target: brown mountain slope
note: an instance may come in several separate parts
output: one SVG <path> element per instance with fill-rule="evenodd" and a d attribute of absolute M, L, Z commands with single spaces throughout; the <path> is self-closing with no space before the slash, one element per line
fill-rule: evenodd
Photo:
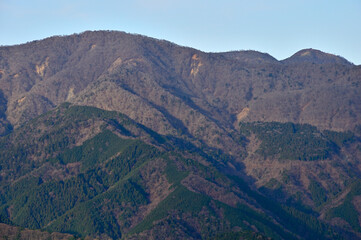
<path fill-rule="evenodd" d="M 306 61 L 295 64 L 282 64 L 268 55 L 250 51 L 213 54 L 204 53 L 193 49 L 181 47 L 168 42 L 119 32 L 86 32 L 82 34 L 63 37 L 54 37 L 22 45 L 0 48 L 0 67 L 1 71 L 0 86 L 6 100 L 6 118 L 15 126 L 44 112 L 65 101 L 74 101 L 78 103 L 91 104 L 105 109 L 124 110 L 129 107 L 129 101 L 137 102 L 137 110 L 147 114 L 139 114 L 133 109 L 128 109 L 127 113 L 149 126 L 157 125 L 155 121 L 147 122 L 150 115 L 155 115 L 163 127 L 171 129 L 175 122 L 194 135 L 192 128 L 199 128 L 197 121 L 216 125 L 221 128 L 231 128 L 237 117 L 244 109 L 249 109 L 241 118 L 247 121 L 289 121 L 301 123 L 309 123 L 322 128 L 338 130 L 352 129 L 361 122 L 360 95 L 360 83 L 361 68 L 342 61 L 325 61 L 315 65 Z M 108 96 L 104 92 L 107 87 L 120 94 Z M 190 111 L 196 112 L 200 116 L 191 117 Z M 181 105 L 189 107 L 186 112 Z M 318 55 L 328 55 L 317 51 Z M 90 92 L 92 96 L 83 95 Z M 153 126 L 157 131 L 159 127 Z"/>

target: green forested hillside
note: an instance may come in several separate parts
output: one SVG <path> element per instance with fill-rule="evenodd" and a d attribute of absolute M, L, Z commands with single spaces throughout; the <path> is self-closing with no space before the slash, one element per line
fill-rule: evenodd
<path fill-rule="evenodd" d="M 240 123 L 240 131 L 244 134 L 248 135 L 253 132 L 262 142 L 258 150 L 259 153 L 265 157 L 270 157 L 275 156 L 281 159 L 286 159 L 308 161 L 327 159 L 333 154 L 337 154 L 339 150 L 344 144 L 349 143 L 355 140 L 355 136 L 350 132 L 319 131 L 316 127 L 306 124 L 283 123 L 273 122 L 257 122 L 253 123 Z"/>
<path fill-rule="evenodd" d="M 89 107 L 74 106 L 66 104 L 29 122 L 1 140 L 1 172 L 3 177 L 1 183 L 1 221 L 32 229 L 69 233 L 79 237 L 100 236 L 116 239 L 120 238 L 139 239 L 155 238 L 162 239 L 166 237 L 196 239 L 224 238 L 228 236 L 256 236 L 239 231 L 256 231 L 260 234 L 275 239 L 292 239 L 316 236 L 320 239 L 343 237 L 345 233 L 335 230 L 325 223 L 319 222 L 315 216 L 276 202 L 253 190 L 240 178 L 224 172 L 227 155 L 223 156 L 224 160 L 213 166 L 215 159 L 211 149 L 194 147 L 189 151 L 184 149 L 184 145 L 193 145 L 184 140 L 176 140 L 172 137 L 159 135 L 120 114 Z M 249 124 L 248 130 L 253 129 Z"/>

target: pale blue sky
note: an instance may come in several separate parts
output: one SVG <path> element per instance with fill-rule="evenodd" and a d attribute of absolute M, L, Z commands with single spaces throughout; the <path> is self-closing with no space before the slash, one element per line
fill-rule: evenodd
<path fill-rule="evenodd" d="M 117 30 L 145 35 L 171 41 L 181 45 L 193 47 L 208 52 L 213 52 L 250 49 L 268 53 L 280 60 L 290 56 L 299 50 L 306 48 L 313 48 L 342 56 L 356 64 L 361 64 L 361 0 L 209 0 L 117 0 L 61 0 L 57 1 L 41 0 L 0 0 L 0 45 L 12 45 L 45 38 L 54 35 L 65 35 L 82 32 L 86 30 Z"/>

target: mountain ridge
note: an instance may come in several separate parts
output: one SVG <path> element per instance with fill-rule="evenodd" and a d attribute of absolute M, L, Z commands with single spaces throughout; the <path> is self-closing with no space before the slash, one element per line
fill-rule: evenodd
<path fill-rule="evenodd" d="M 262 95 L 272 98 L 271 102 L 280 101 L 269 95 L 275 90 L 262 86 L 261 81 L 269 81 L 269 87 L 278 87 L 274 79 L 276 76 L 280 84 L 289 88 L 302 87 L 304 81 L 309 81 L 307 77 L 313 79 L 325 70 L 310 66 L 304 66 L 309 73 L 308 77 L 295 66 L 289 67 L 278 64 L 258 64 L 251 66 L 244 66 L 243 62 L 236 61 L 231 63 L 222 57 L 225 53 L 209 54 L 194 49 L 178 46 L 166 41 L 156 40 L 137 35 L 131 35 L 121 32 L 86 32 L 82 34 L 63 37 L 55 37 L 27 44 L 21 45 L 22 52 L 18 52 L 17 47 L 0 48 L 2 62 L 0 66 L 3 73 L 0 80 L 3 93 L 6 97 L 9 120 L 13 125 L 26 120 L 26 116 L 20 117 L 23 112 L 30 116 L 34 116 L 52 108 L 78 92 L 102 75 L 113 65 L 113 69 L 121 67 L 126 68 L 133 64 L 147 63 L 148 67 L 163 72 L 165 76 L 156 76 L 155 72 L 149 72 L 151 78 L 169 79 L 160 83 L 165 87 L 177 89 L 174 93 L 181 89 L 183 95 L 197 99 L 205 98 L 209 106 L 213 106 L 219 109 L 227 105 L 228 116 L 241 112 L 247 105 L 255 103 L 258 109 L 258 101 L 254 101 Z M 357 68 L 351 66 L 335 65 L 340 70 L 335 70 L 327 77 L 322 77 L 327 81 L 332 80 L 334 73 L 342 71 L 349 74 L 353 79 Z M 309 122 L 318 126 L 334 129 L 340 129 L 340 123 L 312 123 L 313 115 L 311 119 L 297 120 L 305 123 Z M 279 121 L 295 121 L 280 112 L 277 117 L 271 115 L 265 119 Z M 224 71 L 226 83 L 230 87 L 220 85 L 216 80 L 222 77 L 221 71 Z M 296 69 L 299 80 L 291 80 L 296 83 L 290 83 L 289 76 Z M 33 51 L 44 54 L 28 60 L 24 54 L 30 55 Z M 286 89 L 300 106 L 308 103 L 299 102 L 293 92 Z M 247 55 L 267 56 L 260 53 L 251 51 L 242 53 Z M 261 120 L 257 113 L 251 109 L 249 115 L 256 119 Z M 341 121 L 337 114 L 336 117 L 329 116 L 329 121 Z M 13 63 L 4 62 L 9 54 L 10 59 L 18 59 Z M 226 92 L 233 97 L 238 104 L 229 101 Z M 237 96 L 235 90 L 244 95 L 245 100 Z M 5 69 L 11 65 L 15 66 L 13 70 Z M 109 48 L 118 49 L 112 53 Z M 20 115 L 10 116 L 19 111 Z M 298 118 L 299 113 L 295 113 L 294 118 Z M 26 65 L 22 66 L 18 63 L 22 62 Z M 258 89 L 251 85 L 259 85 Z M 355 124 L 354 120 L 347 124 Z M 206 60 L 206 66 L 201 59 Z M 358 80 L 352 80 L 356 85 Z M 177 81 L 168 81 L 173 78 Z M 252 83 L 256 78 L 258 82 Z M 267 58 L 273 59 L 268 54 Z M 221 66 L 227 66 L 224 70 Z M 28 97 L 23 95 L 29 93 Z M 15 52 L 10 54 L 10 50 Z"/>
<path fill-rule="evenodd" d="M 41 39 L 28 41 L 28 42 L 11 45 L 12 44 L 6 45 L 0 45 L 0 48 L 6 48 L 19 47 L 25 45 L 31 44 L 35 44 L 44 41 L 51 41 L 55 39 L 60 38 L 75 36 L 85 35 L 93 33 L 117 33 L 129 35 L 138 36 L 145 38 L 151 39 L 157 41 L 169 43 L 178 47 L 192 49 L 196 50 L 200 52 L 212 54 L 234 55 L 241 54 L 241 55 L 246 54 L 255 54 L 259 56 L 263 56 L 280 62 L 288 62 L 289 59 L 296 56 L 304 54 L 309 55 L 305 53 L 309 52 L 315 54 L 315 53 L 322 54 L 335 57 L 339 59 L 338 63 L 347 65 L 350 64 L 355 65 L 349 61 L 345 58 L 341 56 L 321 51 L 317 49 L 309 48 L 302 49 L 293 54 L 289 57 L 284 59 L 278 60 L 270 54 L 263 52 L 255 50 L 232 50 L 215 52 L 213 51 L 204 51 L 188 46 L 178 44 L 164 39 L 160 39 L 136 33 L 129 33 L 124 31 L 112 30 L 97 30 L 95 31 L 87 30 L 80 33 L 75 33 L 67 35 L 56 35 L 48 37 Z"/>

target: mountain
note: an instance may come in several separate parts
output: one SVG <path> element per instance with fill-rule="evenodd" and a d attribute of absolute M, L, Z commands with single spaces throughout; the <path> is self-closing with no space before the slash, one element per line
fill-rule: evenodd
<path fill-rule="evenodd" d="M 340 57 L 310 49 L 302 50 L 286 60 L 278 61 L 270 55 L 253 51 L 243 51 L 220 53 L 206 53 L 148 37 L 108 31 L 96 31 L 62 37 L 58 36 L 21 45 L 0 47 L 0 210 L 0 220 L 4 223 L 23 227 L 71 234 L 77 237 L 108 239 L 230 239 L 251 238 L 298 239 L 350 239 L 361 238 L 359 199 L 361 195 L 359 184 L 361 173 L 361 107 L 361 68 Z"/>
<path fill-rule="evenodd" d="M 325 53 L 321 51 L 313 49 L 305 49 L 299 51 L 289 58 L 286 59 L 281 62 L 288 64 L 297 63 L 303 63 L 324 64 L 335 64 L 348 65 L 352 65 L 352 63 L 351 63 L 344 58 L 342 57 L 331 54 Z"/>

